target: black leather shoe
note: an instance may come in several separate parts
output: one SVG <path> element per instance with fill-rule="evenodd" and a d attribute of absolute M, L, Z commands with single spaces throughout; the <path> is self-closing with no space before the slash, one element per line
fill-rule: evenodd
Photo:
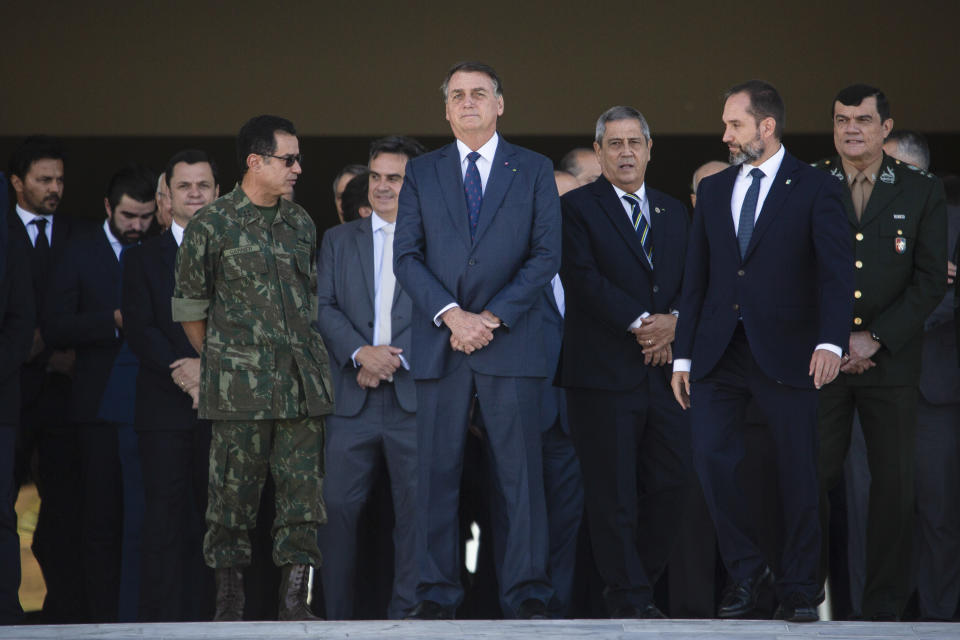
<path fill-rule="evenodd" d="M 792 593 L 786 595 L 784 599 L 778 607 L 774 615 L 774 619 L 783 620 L 800 623 L 819 621 L 819 617 L 816 606 L 804 595 L 800 593 Z"/>
<path fill-rule="evenodd" d="M 735 583 L 730 584 L 724 591 L 718 611 L 718 617 L 723 619 L 740 618 L 748 615 L 756 609 L 760 592 L 768 587 L 772 580 L 772 575 L 769 568 L 764 568 L 763 572 L 755 577 Z"/>
<path fill-rule="evenodd" d="M 424 600 L 417 605 L 406 615 L 404 619 L 413 620 L 451 620 L 454 618 L 453 611 L 449 608 L 445 607 L 434 601 L 428 600 Z"/>
<path fill-rule="evenodd" d="M 535 598 L 531 598 L 524 601 L 517 610 L 517 619 L 530 620 L 540 620 L 547 619 L 547 611 L 545 603 Z"/>
<path fill-rule="evenodd" d="M 611 619 L 666 619 L 666 616 L 651 602 L 642 606 L 624 605 L 613 610 L 610 615 Z"/>

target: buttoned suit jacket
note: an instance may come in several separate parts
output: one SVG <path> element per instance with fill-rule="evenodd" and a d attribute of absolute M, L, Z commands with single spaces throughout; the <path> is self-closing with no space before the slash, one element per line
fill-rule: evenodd
<path fill-rule="evenodd" d="M 727 348 L 741 317 L 752 355 L 765 375 L 792 387 L 813 388 L 813 378 L 808 375 L 811 356 L 817 344 L 828 343 L 844 349 L 848 346 L 854 297 L 853 256 L 840 187 L 836 179 L 805 164 L 786 152 L 760 211 L 745 256 L 741 258 L 731 210 L 732 191 L 740 166 L 731 167 L 700 182 L 689 240 L 673 359 L 692 358 L 691 380 L 699 380 L 711 372 Z"/>
<path fill-rule="evenodd" d="M 542 328 L 543 289 L 560 268 L 560 207 L 551 161 L 539 154 L 511 144 L 500 136 L 479 213 L 475 239 L 471 242 L 460 157 L 455 143 L 408 161 L 400 198 L 394 249 L 396 276 L 413 301 L 412 346 L 416 357 L 412 367 L 415 379 L 437 379 L 456 369 L 464 360 L 476 372 L 486 375 L 548 377 L 555 363 L 548 363 Z M 470 312 L 490 311 L 503 321 L 491 344 L 468 356 L 449 347 L 450 330 L 434 324 L 434 315 L 451 302 Z"/>
<path fill-rule="evenodd" d="M 957 359 L 957 322 L 954 314 L 956 301 L 955 287 L 951 286 L 941 302 L 925 321 L 922 354 L 922 369 L 918 387 L 923 398 L 930 404 L 943 405 L 960 403 L 960 370 Z M 947 224 L 948 254 L 952 262 L 957 263 L 958 237 L 960 230 L 960 206 L 947 204 Z"/>
<path fill-rule="evenodd" d="M 563 260 L 561 275 L 566 294 L 565 332 L 558 381 L 564 387 L 623 391 L 636 388 L 648 374 L 669 375 L 668 368 L 645 366 L 642 348 L 628 328 L 642 313 L 665 314 L 677 308 L 681 288 L 689 227 L 689 215 L 681 202 L 647 186 L 646 191 L 651 219 L 650 229 L 654 258 L 654 268 L 646 259 L 639 238 L 611 183 L 603 175 L 594 182 L 569 192 L 562 197 L 563 219 Z"/>
<path fill-rule="evenodd" d="M 331 371 L 334 385 L 335 415 L 348 417 L 358 414 L 365 404 L 368 390 L 359 386 L 356 379 L 358 371 L 350 356 L 360 347 L 373 344 L 375 316 L 375 285 L 374 244 L 371 218 L 362 218 L 330 229 L 324 234 L 318 260 L 318 329 L 334 361 Z M 411 347 L 412 302 L 398 281 L 395 288 L 391 310 L 391 345 L 402 349 L 405 358 L 412 367 L 417 357 Z M 393 387 L 399 405 L 407 412 L 416 412 L 416 393 L 412 374 L 401 366 L 393 375 Z"/>
<path fill-rule="evenodd" d="M 136 382 L 135 428 L 139 430 L 189 430 L 197 425 L 197 410 L 192 408 L 192 399 L 172 380 L 170 363 L 182 358 L 200 358 L 186 336 L 180 323 L 173 323 L 171 305 L 175 281 L 175 261 L 178 247 L 171 231 L 167 230 L 160 235 L 124 252 L 121 307 L 124 321 L 124 331 L 129 347 L 139 360 L 140 364 Z"/>
<path fill-rule="evenodd" d="M 114 311 L 120 307 L 121 267 L 102 227 L 69 242 L 62 258 L 54 267 L 52 283 L 48 291 L 44 334 L 50 346 L 57 349 L 75 348 L 77 355 L 74 380 L 71 388 L 70 415 L 73 422 L 87 423 L 96 421 L 101 400 L 121 341 L 114 320 Z"/>

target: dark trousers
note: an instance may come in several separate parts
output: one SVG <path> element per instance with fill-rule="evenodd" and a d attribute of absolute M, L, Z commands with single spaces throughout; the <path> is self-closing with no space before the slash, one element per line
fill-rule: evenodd
<path fill-rule="evenodd" d="M 60 427 L 44 426 L 37 431 L 38 487 L 41 503 L 32 549 L 42 571 L 47 591 L 43 606 L 43 621 L 48 624 L 83 623 L 89 620 L 86 602 L 82 540 L 83 487 L 81 465 L 80 434 L 75 426 Z"/>
<path fill-rule="evenodd" d="M 16 624 L 21 621 L 23 614 L 18 595 L 21 575 L 20 556 L 20 546 L 15 508 L 17 493 L 14 476 L 15 444 L 17 436 L 17 430 L 14 425 L 0 425 L 0 625 Z"/>
<path fill-rule="evenodd" d="M 81 560 L 83 568 L 84 586 L 90 623 L 108 623 L 117 621 L 121 568 L 122 507 L 122 490 L 117 428 L 113 423 L 100 422 L 77 425 L 81 460 L 81 489 L 83 493 L 81 520 Z"/>
<path fill-rule="evenodd" d="M 866 542 L 866 577 L 861 611 L 865 618 L 902 614 L 908 594 L 913 520 L 917 409 L 917 387 L 860 387 L 836 382 L 821 389 L 819 415 L 820 447 L 820 518 L 824 537 L 822 548 L 829 549 L 828 533 L 830 506 L 828 493 L 841 482 L 843 465 L 849 446 L 854 410 L 859 412 L 866 444 L 871 481 Z M 825 578 L 828 558 L 825 552 L 820 563 L 820 578 Z"/>
<path fill-rule="evenodd" d="M 691 412 L 694 462 L 716 530 L 722 558 L 732 580 L 741 581 L 758 575 L 766 566 L 757 523 L 737 471 L 746 457 L 745 430 L 747 404 L 752 397 L 770 433 L 777 470 L 783 536 L 776 590 L 781 598 L 791 593 L 801 593 L 812 600 L 817 596 L 816 570 L 819 553 L 820 534 L 817 513 L 817 479 L 816 475 L 817 433 L 816 424 L 817 392 L 812 389 L 799 389 L 778 383 L 763 372 L 753 357 L 743 329 L 739 327 L 716 367 L 709 374 L 693 384 Z"/>
<path fill-rule="evenodd" d="M 549 541 L 542 475 L 539 402 L 542 379 L 490 376 L 476 373 L 465 363 L 443 378 L 418 381 L 418 453 L 419 457 L 417 542 L 419 563 L 418 600 L 430 600 L 452 609 L 460 604 L 464 592 L 460 580 L 460 550 L 458 542 L 458 502 L 469 411 L 474 394 L 482 415 L 498 485 L 504 496 L 508 521 L 503 564 L 499 572 L 501 600 L 514 610 L 530 597 L 548 603 L 554 594 L 548 576 Z"/>
<path fill-rule="evenodd" d="M 923 619 L 952 620 L 960 598 L 960 404 L 934 405 L 927 402 L 921 397 L 919 401 L 916 460 L 916 524 L 914 536 L 915 573 L 920 614 Z"/>
<path fill-rule="evenodd" d="M 393 497 L 394 583 L 388 614 L 391 619 L 401 619 L 416 603 L 417 572 L 415 539 L 416 525 L 417 434 L 416 416 L 403 410 L 397 402 L 393 384 L 382 383 L 378 388 L 369 390 L 365 406 L 356 416 L 347 417 L 330 415 L 327 419 L 324 496 L 327 512 L 327 523 L 319 529 L 318 540 L 323 562 L 320 570 L 328 619 L 353 619 L 357 557 L 357 528 L 361 514 L 371 495 L 382 455 L 386 462 Z"/>
<path fill-rule="evenodd" d="M 118 606 L 118 622 L 134 622 L 138 620 L 138 612 L 141 564 L 142 536 L 145 502 L 143 483 L 137 441 L 137 436 L 132 424 L 117 424 L 118 446 L 122 485 L 122 521 L 121 570 Z"/>
<path fill-rule="evenodd" d="M 139 617 L 143 622 L 176 622 L 209 620 L 213 612 L 213 572 L 203 563 L 202 544 L 207 497 L 208 469 L 211 430 L 209 421 L 196 421 L 192 429 L 138 431 L 137 435 L 146 501 L 142 536 Z"/>
<path fill-rule="evenodd" d="M 587 518 L 597 568 L 605 584 L 604 596 L 609 612 L 625 606 L 642 607 L 652 601 L 654 585 L 663 572 L 672 549 L 690 488 L 690 435 L 689 422 L 674 399 L 662 370 L 652 368 L 639 387 L 629 392 L 579 389 L 567 389 L 567 399 L 571 430 L 582 468 Z"/>

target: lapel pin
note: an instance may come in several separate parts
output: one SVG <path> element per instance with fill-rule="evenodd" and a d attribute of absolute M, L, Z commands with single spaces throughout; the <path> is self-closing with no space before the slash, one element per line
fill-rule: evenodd
<path fill-rule="evenodd" d="M 786 185 L 790 185 L 792 181 L 792 179 L 788 178 L 785 182 Z"/>
<path fill-rule="evenodd" d="M 655 207 L 655 211 L 656 213 L 660 213 L 661 211 L 662 210 L 658 207 Z"/>

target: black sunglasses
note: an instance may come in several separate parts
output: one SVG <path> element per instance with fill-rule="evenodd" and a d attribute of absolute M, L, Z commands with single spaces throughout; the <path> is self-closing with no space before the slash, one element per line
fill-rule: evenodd
<path fill-rule="evenodd" d="M 296 162 L 302 165 L 302 161 L 303 157 L 302 154 L 290 155 L 281 156 L 270 154 L 258 154 L 264 157 L 269 157 L 278 159 L 282 160 L 287 168 L 292 167 Z"/>

